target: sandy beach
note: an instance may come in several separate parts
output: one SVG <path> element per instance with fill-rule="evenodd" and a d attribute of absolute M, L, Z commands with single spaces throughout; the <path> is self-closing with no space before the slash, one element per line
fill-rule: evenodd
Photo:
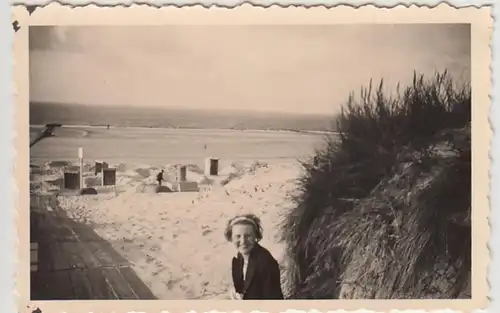
<path fill-rule="evenodd" d="M 277 238 L 277 225 L 291 204 L 290 196 L 296 189 L 296 179 L 300 173 L 300 164 L 291 156 L 267 161 L 251 160 L 235 160 L 222 162 L 217 176 L 205 177 L 202 166 L 187 164 L 187 181 L 197 181 L 201 190 L 197 192 L 181 192 L 157 193 L 153 191 L 156 175 L 160 169 L 164 169 L 167 182 L 176 180 L 176 164 L 155 165 L 118 163 L 109 165 L 117 169 L 117 188 L 99 189 L 99 195 L 77 196 L 58 196 L 59 204 L 71 219 L 90 225 L 100 237 L 110 242 L 115 250 L 132 263 L 133 268 L 158 299 L 228 299 L 227 291 L 231 284 L 230 263 L 235 250 L 224 238 L 223 233 L 227 220 L 236 214 L 245 213 L 254 213 L 262 219 L 264 234 L 262 245 L 267 248 L 283 266 L 283 246 Z M 75 166 L 76 161 L 41 161 L 31 166 L 31 193 L 57 192 L 62 186 L 62 174 L 65 168 Z M 85 186 L 97 185 L 93 170 L 94 163 L 89 160 L 85 165 Z M 64 138 L 47 138 L 39 144 L 39 149 L 48 149 Z"/>

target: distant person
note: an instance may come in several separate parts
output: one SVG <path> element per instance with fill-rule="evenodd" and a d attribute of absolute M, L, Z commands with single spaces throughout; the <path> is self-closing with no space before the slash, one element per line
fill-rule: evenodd
<path fill-rule="evenodd" d="M 278 263 L 268 250 L 258 244 L 262 237 L 262 229 L 260 219 L 252 214 L 237 216 L 228 221 L 224 234 L 227 241 L 233 243 L 237 251 L 237 255 L 232 259 L 232 269 L 233 287 L 230 292 L 232 300 L 267 299 L 284 299 L 281 287 L 280 278 L 280 271 Z"/>
<path fill-rule="evenodd" d="M 110 126 L 108 123 L 107 128 L 109 131 Z"/>
<path fill-rule="evenodd" d="M 158 173 L 157 177 L 158 185 L 160 186 L 162 185 L 162 181 L 164 181 L 163 175 L 164 171 L 163 169 Z"/>
<path fill-rule="evenodd" d="M 205 143 L 204 147 L 205 151 L 207 149 L 207 145 Z"/>

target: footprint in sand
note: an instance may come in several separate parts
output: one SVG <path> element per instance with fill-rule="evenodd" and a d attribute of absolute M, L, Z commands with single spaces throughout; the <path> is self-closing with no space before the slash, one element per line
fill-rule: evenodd
<path fill-rule="evenodd" d="M 153 272 L 152 275 L 155 276 L 156 276 L 160 273 L 161 273 L 162 270 L 159 269 L 159 270 Z"/>
<path fill-rule="evenodd" d="M 178 282 L 180 282 L 181 279 L 172 279 L 174 280 L 169 280 L 166 282 L 164 282 L 165 286 L 170 290 L 175 286 L 176 286 Z"/>
<path fill-rule="evenodd" d="M 151 264 L 155 259 L 151 256 L 148 254 L 146 256 L 146 262 L 147 264 Z"/>

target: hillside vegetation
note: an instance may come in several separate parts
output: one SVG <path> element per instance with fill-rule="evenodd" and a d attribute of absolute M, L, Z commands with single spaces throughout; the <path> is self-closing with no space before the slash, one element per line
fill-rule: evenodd
<path fill-rule="evenodd" d="M 285 279 L 288 297 L 325 299 L 336 298 L 374 298 L 378 299 L 399 298 L 470 298 L 471 266 L 471 90 L 468 84 L 457 86 L 445 72 L 428 79 L 415 74 L 412 84 L 398 91 L 396 96 L 390 97 L 384 91 L 383 82 L 375 90 L 370 83 L 358 96 L 350 95 L 337 122 L 339 137 L 328 137 L 323 149 L 317 151 L 316 161 L 304 162 L 299 194 L 295 199 L 296 205 L 286 218 L 282 228 L 283 238 L 287 245 L 288 265 Z"/>

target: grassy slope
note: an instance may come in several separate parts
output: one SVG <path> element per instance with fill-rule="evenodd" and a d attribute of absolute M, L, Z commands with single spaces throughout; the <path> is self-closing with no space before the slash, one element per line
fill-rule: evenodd
<path fill-rule="evenodd" d="M 297 205 L 287 217 L 283 225 L 284 240 L 288 244 L 289 268 L 287 272 L 288 292 L 291 298 L 413 298 L 432 297 L 436 298 L 463 297 L 470 293 L 470 148 L 471 92 L 469 86 L 455 86 L 447 74 L 443 72 L 428 80 L 415 76 L 413 83 L 391 99 L 384 94 L 382 85 L 374 92 L 371 86 L 363 89 L 358 100 L 351 93 L 338 121 L 339 139 L 327 139 L 324 149 L 317 152 L 317 166 L 306 162 L 301 180 L 301 192 L 296 201 Z M 443 279 L 443 268 L 448 269 L 449 279 Z"/>

